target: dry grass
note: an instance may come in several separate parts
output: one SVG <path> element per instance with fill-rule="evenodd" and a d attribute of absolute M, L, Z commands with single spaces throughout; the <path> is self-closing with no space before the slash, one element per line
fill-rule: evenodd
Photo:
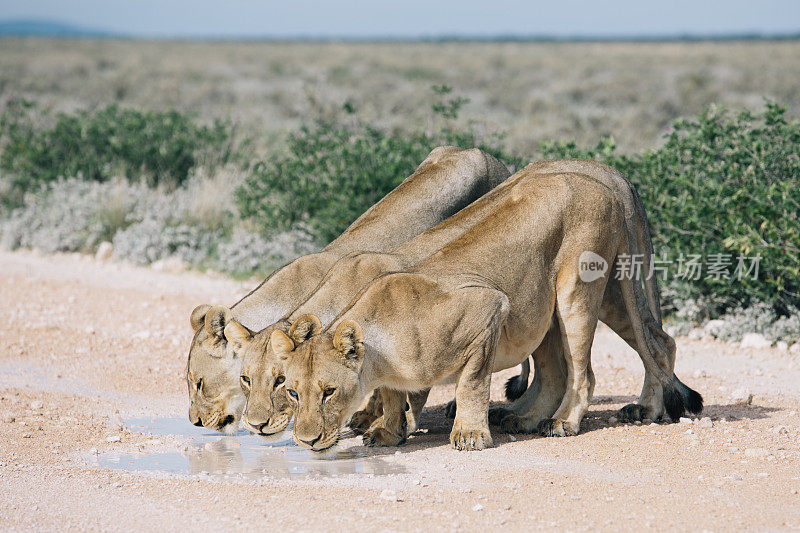
<path fill-rule="evenodd" d="M 259 153 L 279 145 L 281 135 L 317 111 L 338 107 L 350 99 L 364 119 L 390 126 L 430 126 L 431 84 L 448 84 L 473 101 L 463 109 L 460 121 L 473 121 L 508 132 L 508 146 L 522 153 L 531 153 L 537 141 L 572 138 L 591 143 L 602 135 L 613 135 L 623 150 L 631 151 L 656 145 L 667 124 L 675 117 L 695 113 L 711 101 L 733 106 L 759 107 L 764 95 L 788 104 L 792 115 L 800 112 L 800 42 L 659 43 L 405 43 L 375 44 L 158 42 L 0 39 L 0 91 L 4 97 L 23 96 L 47 102 L 57 109 L 89 108 L 113 102 L 147 108 L 192 110 L 205 117 L 232 117 L 255 142 Z"/>

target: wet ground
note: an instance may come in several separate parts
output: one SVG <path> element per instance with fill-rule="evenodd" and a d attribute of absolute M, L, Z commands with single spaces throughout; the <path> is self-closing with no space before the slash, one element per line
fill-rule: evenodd
<path fill-rule="evenodd" d="M 132 432 L 157 436 L 168 436 L 184 443 L 178 451 L 139 451 L 132 453 L 108 452 L 86 456 L 88 466 L 135 472 L 154 472 L 181 475 L 195 475 L 205 480 L 262 480 L 266 478 L 326 477 L 361 474 L 373 476 L 399 473 L 405 471 L 402 466 L 391 464 L 352 447 L 360 447 L 360 438 L 344 439 L 335 449 L 319 454 L 297 446 L 292 439 L 291 425 L 282 433 L 269 436 L 255 436 L 242 429 L 232 436 L 225 436 L 211 430 L 192 426 L 185 417 L 165 418 L 137 418 L 123 421 L 125 427 Z M 151 439 L 151 444 L 161 444 L 160 439 Z"/>

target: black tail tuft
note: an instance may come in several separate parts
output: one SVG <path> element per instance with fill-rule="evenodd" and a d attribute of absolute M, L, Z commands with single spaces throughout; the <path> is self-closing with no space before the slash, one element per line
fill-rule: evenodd
<path fill-rule="evenodd" d="M 681 382 L 676 377 L 676 381 L 678 382 L 681 389 L 681 393 L 684 398 L 684 402 L 688 411 L 693 414 L 700 414 L 703 409 L 703 399 L 701 395 Z"/>
<path fill-rule="evenodd" d="M 515 375 L 506 382 L 505 389 L 505 396 L 509 401 L 513 401 L 521 397 L 527 389 L 528 383 L 522 380 L 520 375 Z"/>
<path fill-rule="evenodd" d="M 681 416 L 687 411 L 695 415 L 701 413 L 703 408 L 703 400 L 701 395 L 681 382 L 677 377 L 674 377 L 674 384 L 669 386 L 665 385 L 663 391 L 665 408 L 670 418 L 674 421 L 678 421 Z"/>

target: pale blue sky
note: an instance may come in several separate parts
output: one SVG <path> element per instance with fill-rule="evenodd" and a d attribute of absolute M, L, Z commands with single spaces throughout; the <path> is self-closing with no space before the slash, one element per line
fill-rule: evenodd
<path fill-rule="evenodd" d="M 662 0 L 579 1 L 573 0 L 534 2 L 499 0 L 422 1 L 418 0 L 381 1 L 335 0 L 328 1 L 288 0 L 277 2 L 246 0 L 1 0 L 0 19 L 46 19 L 145 37 L 295 37 L 299 36 L 367 38 L 372 37 L 400 38 L 409 37 L 524 35 L 621 37 L 692 35 L 722 35 L 734 33 L 784 34 L 800 32 L 800 0 Z"/>

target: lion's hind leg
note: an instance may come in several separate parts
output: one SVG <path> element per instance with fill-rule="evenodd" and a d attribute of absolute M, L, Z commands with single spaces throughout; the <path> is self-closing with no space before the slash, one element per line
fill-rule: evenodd
<path fill-rule="evenodd" d="M 551 418 L 543 420 L 539 426 L 539 432 L 545 436 L 570 436 L 578 434 L 581 420 L 587 411 L 594 390 L 594 377 L 590 363 L 590 354 L 606 280 L 602 278 L 586 282 L 579 278 L 575 262 L 568 261 L 560 273 L 556 283 L 556 314 L 562 339 L 563 348 L 562 352 L 566 365 L 566 391 L 558 408 Z"/>
<path fill-rule="evenodd" d="M 556 325 L 548 331 L 540 344 L 533 353 L 534 365 L 534 382 L 520 399 L 512 405 L 510 409 L 498 408 L 490 410 L 490 422 L 499 426 L 504 433 L 533 433 L 538 431 L 538 426 L 543 420 L 551 418 L 559 406 L 565 393 L 566 371 L 562 345 L 561 333 Z M 526 400 L 529 395 L 534 397 L 532 403 Z"/>

